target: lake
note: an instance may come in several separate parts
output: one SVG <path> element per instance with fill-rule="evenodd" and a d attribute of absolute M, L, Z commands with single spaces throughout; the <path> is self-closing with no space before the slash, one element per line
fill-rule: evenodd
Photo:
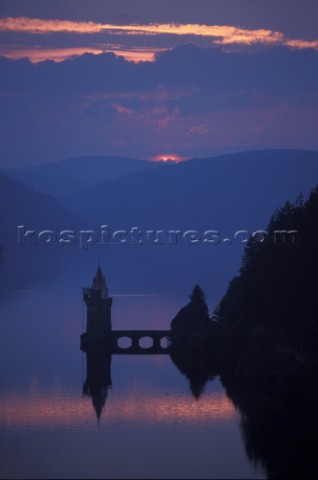
<path fill-rule="evenodd" d="M 52 269 L 52 275 L 39 273 L 35 279 L 23 287 L 8 274 L 7 289 L 2 282 L 1 319 L 1 385 L 0 408 L 1 444 L 1 478 L 240 478 L 265 478 L 264 471 L 250 462 L 245 452 L 240 425 L 240 415 L 227 395 L 218 377 L 210 378 L 198 400 L 192 394 L 188 380 L 177 368 L 168 355 L 112 355 L 110 369 L 111 383 L 103 392 L 102 404 L 96 405 L 93 396 L 83 394 L 83 386 L 87 380 L 86 355 L 79 350 L 80 334 L 85 330 L 86 310 L 82 298 L 82 286 L 89 286 L 96 269 L 96 257 L 88 255 L 84 258 L 74 258 L 64 263 L 60 270 Z M 104 271 L 113 300 L 112 321 L 114 329 L 168 329 L 172 318 L 187 301 L 188 292 L 143 291 L 142 285 L 116 282 L 112 287 L 111 272 Z"/>

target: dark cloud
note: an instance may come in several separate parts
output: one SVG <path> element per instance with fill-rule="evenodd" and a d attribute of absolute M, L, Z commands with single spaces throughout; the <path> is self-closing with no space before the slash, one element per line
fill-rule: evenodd
<path fill-rule="evenodd" d="M 317 91 L 318 65 L 318 52 L 312 49 L 292 50 L 282 47 L 273 48 L 253 53 L 227 53 L 218 48 L 201 48 L 190 44 L 177 47 L 172 50 L 157 54 L 156 62 L 143 62 L 136 65 L 110 53 L 95 55 L 89 53 L 58 63 L 46 61 L 33 65 L 26 59 L 14 61 L 0 57 L 0 66 L 1 70 L 0 87 L 2 91 L 16 91 L 35 94 L 53 92 L 68 92 L 72 94 L 85 94 L 97 92 L 136 92 L 153 91 L 161 87 L 178 90 L 191 87 L 195 90 L 225 97 L 253 90 L 255 98 L 258 90 L 265 94 L 287 98 L 298 93 L 312 93 Z"/>
<path fill-rule="evenodd" d="M 0 100 L 3 138 L 0 149 L 3 165 L 51 161 L 71 155 L 90 154 L 113 154 L 147 157 L 162 153 L 163 148 L 185 156 L 209 154 L 233 144 L 243 147 L 261 145 L 318 148 L 315 126 L 317 122 L 318 76 L 318 52 L 312 49 L 294 50 L 278 47 L 253 53 L 227 53 L 218 48 L 202 48 L 192 45 L 184 45 L 159 54 L 155 62 L 131 63 L 111 53 L 96 55 L 88 54 L 58 63 L 48 61 L 32 64 L 27 59 L 15 61 L 0 57 Z"/>

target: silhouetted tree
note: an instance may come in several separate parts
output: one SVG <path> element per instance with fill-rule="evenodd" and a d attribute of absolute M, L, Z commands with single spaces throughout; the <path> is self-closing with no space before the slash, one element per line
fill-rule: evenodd
<path fill-rule="evenodd" d="M 218 349 L 222 367 L 240 376 L 241 379 L 258 388 L 263 388 L 264 392 L 275 391 L 275 395 L 281 398 L 305 395 L 309 398 L 318 393 L 318 321 L 318 267 L 318 186 L 311 193 L 306 203 L 300 194 L 294 204 L 289 201 L 272 216 L 268 225 L 268 235 L 262 244 L 251 238 L 246 247 L 239 276 L 232 280 L 225 296 L 219 304 L 219 317 L 220 340 Z M 299 231 L 299 242 L 288 241 L 288 233 L 285 241 L 276 241 L 279 235 L 275 237 L 274 231 Z"/>
<path fill-rule="evenodd" d="M 195 285 L 190 296 L 190 302 L 180 310 L 171 323 L 171 347 L 183 348 L 193 350 L 199 350 L 203 351 L 209 349 L 211 336 L 213 333 L 213 323 L 209 317 L 209 313 L 204 292 L 199 285 Z"/>
<path fill-rule="evenodd" d="M 221 378 L 229 396 L 241 412 L 241 428 L 246 451 L 251 460 L 262 465 L 269 479 L 284 478 L 316 478 L 318 469 L 315 448 L 315 443 L 318 421 L 317 409 L 318 395 L 318 247 L 318 187 L 316 187 L 305 202 L 301 193 L 294 203 L 287 202 L 272 215 L 267 228 L 268 234 L 264 242 L 258 243 L 254 238 L 248 241 L 243 257 L 240 272 L 230 283 L 227 291 L 219 306 L 219 339 L 217 346 Z M 279 235 L 275 237 L 273 232 L 297 230 L 300 236 L 297 242 L 288 241 L 288 234 L 284 241 L 279 241 Z"/>
<path fill-rule="evenodd" d="M 206 297 L 203 291 L 200 286 L 196 284 L 193 289 L 191 295 L 189 296 L 191 305 L 201 317 L 203 320 L 208 321 L 209 319 L 208 307 L 206 301 Z"/>

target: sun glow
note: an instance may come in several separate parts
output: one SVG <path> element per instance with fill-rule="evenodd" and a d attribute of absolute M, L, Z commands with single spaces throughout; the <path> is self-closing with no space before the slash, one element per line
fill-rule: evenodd
<path fill-rule="evenodd" d="M 185 159 L 184 158 L 178 155 L 174 154 L 163 154 L 161 155 L 157 155 L 151 158 L 152 161 L 157 162 L 174 163 L 178 163 Z"/>
<path fill-rule="evenodd" d="M 102 421 L 109 423 L 113 423 L 124 420 L 138 422 L 148 422 L 156 424 L 168 423 L 172 422 L 186 424 L 197 422 L 215 422 L 229 420 L 235 417 L 235 408 L 229 399 L 222 393 L 216 393 L 204 396 L 199 403 L 190 397 L 176 394 L 163 396 L 144 394 L 130 391 L 130 395 L 120 398 L 113 395 L 106 403 Z M 55 428 L 60 425 L 71 426 L 90 424 L 95 415 L 92 405 L 91 398 L 72 394 L 64 397 L 60 392 L 55 392 L 48 396 L 36 391 L 28 394 L 10 394 L 0 397 L 0 422 L 7 427 L 34 428 L 38 427 Z"/>

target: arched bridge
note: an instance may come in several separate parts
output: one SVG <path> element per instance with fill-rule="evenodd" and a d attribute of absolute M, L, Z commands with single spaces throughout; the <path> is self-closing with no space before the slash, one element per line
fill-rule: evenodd
<path fill-rule="evenodd" d="M 169 347 L 167 342 L 167 345 L 163 345 L 163 339 L 168 339 L 170 334 L 170 330 L 112 330 L 112 353 L 121 354 L 129 354 L 133 353 L 142 354 L 148 354 L 169 353 Z M 153 344 L 148 347 L 143 347 L 140 343 L 140 341 L 145 338 L 150 338 Z M 127 338 L 130 340 L 130 344 L 126 347 L 121 347 L 119 344 L 120 339 Z"/>

